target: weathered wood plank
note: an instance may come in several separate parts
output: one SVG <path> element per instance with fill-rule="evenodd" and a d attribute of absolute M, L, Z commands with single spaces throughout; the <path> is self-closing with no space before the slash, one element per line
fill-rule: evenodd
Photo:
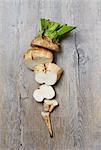
<path fill-rule="evenodd" d="M 0 150 L 8 150 L 6 149 L 14 150 L 19 149 L 20 143 L 20 121 L 19 102 L 19 94 L 17 81 L 18 75 L 18 66 L 19 58 L 18 53 L 19 49 L 18 42 L 18 9 L 19 5 L 14 1 L 13 0 L 9 1 L 10 2 L 3 0 L 5 1 L 0 1 Z"/>
<path fill-rule="evenodd" d="M 101 5 L 100 1 L 92 1 L 94 2 L 89 1 L 89 2 L 84 1 L 83 0 L 82 5 L 79 0 L 78 3 L 73 3 L 73 10 L 74 14 L 73 15 L 75 19 L 74 19 L 76 23 L 79 27 L 79 31 L 77 34 L 77 51 L 79 59 L 78 70 L 78 75 L 79 95 L 78 99 L 79 123 L 79 128 L 81 123 L 81 129 L 82 127 L 80 138 L 81 136 L 81 143 L 84 142 L 84 148 L 93 149 L 95 149 L 95 147 L 100 147 L 97 149 L 100 149 L 101 145 L 100 139 L 101 139 L 101 132 L 98 127 L 95 127 L 95 122 L 99 124 L 100 126 L 101 122 L 98 123 L 98 119 L 94 116 L 96 112 L 98 116 L 98 110 L 95 111 L 96 107 L 95 103 L 98 103 L 99 107 L 101 106 L 100 103 L 99 99 L 96 97 L 101 97 L 100 87 L 98 87 L 98 82 L 101 83 L 101 77 L 99 73 L 96 72 L 100 72 L 101 64 L 101 59 L 100 61 L 101 54 L 100 50 L 101 44 L 99 44 L 100 36 L 101 38 L 101 33 L 99 33 L 99 24 L 101 24 L 100 16 L 98 14 L 101 10 L 99 6 Z M 98 137 L 97 141 L 95 141 L 94 136 L 95 136 L 96 132 L 99 132 L 100 136 L 96 135 Z M 77 12 L 77 6 L 79 6 L 79 10 Z M 101 113 L 99 116 L 100 116 L 101 119 Z"/>
<path fill-rule="evenodd" d="M 0 103 L 0 150 L 17 150 L 15 149 L 24 150 L 96 150 L 101 150 L 101 104 L 100 100 L 101 96 L 101 47 L 101 35 L 100 31 L 101 21 L 101 3 L 99 0 L 95 1 L 89 0 L 78 1 L 70 0 L 72 1 L 58 0 L 38 0 L 28 1 L 16 0 L 14 1 L 0 0 L 0 37 L 2 37 L 0 43 L 0 94 L 1 98 Z M 46 128 L 41 117 L 40 112 L 43 110 L 42 105 L 35 102 L 32 97 L 32 93 L 38 86 L 34 79 L 34 73 L 29 70 L 24 66 L 22 58 L 23 51 L 28 48 L 33 37 L 37 36 L 38 26 L 38 21 L 40 17 L 49 18 L 61 22 L 68 22 L 68 24 L 74 24 L 79 28 L 63 40 L 61 48 L 61 52 L 56 55 L 54 61 L 64 69 L 64 73 L 61 79 L 54 87 L 56 90 L 57 95 L 56 97 L 60 105 L 51 115 L 54 134 L 54 138 L 50 139 Z"/>

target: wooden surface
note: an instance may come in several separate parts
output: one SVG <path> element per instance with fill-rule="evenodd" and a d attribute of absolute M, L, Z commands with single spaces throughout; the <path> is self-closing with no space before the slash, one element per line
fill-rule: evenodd
<path fill-rule="evenodd" d="M 28 0 L 0 0 L 0 150 L 101 150 L 101 1 L 99 0 Z M 61 48 L 61 52 L 56 55 L 54 61 L 64 69 L 64 74 L 58 83 L 54 86 L 60 106 L 53 112 L 51 116 L 54 133 L 54 138 L 51 139 L 40 115 L 42 109 L 42 105 L 35 102 L 32 97 L 32 93 L 38 86 L 34 79 L 34 73 L 27 69 L 24 65 L 22 59 L 22 55 L 25 49 L 29 47 L 32 38 L 36 36 L 38 31 L 38 21 L 40 17 L 49 18 L 61 22 L 72 24 L 78 27 L 76 31 L 75 31 L 63 40 Z"/>

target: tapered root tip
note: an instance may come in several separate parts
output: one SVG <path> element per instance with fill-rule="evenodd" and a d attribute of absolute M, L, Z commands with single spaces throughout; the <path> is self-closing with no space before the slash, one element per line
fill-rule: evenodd
<path fill-rule="evenodd" d="M 50 137 L 53 138 L 53 134 L 54 133 L 50 134 Z"/>

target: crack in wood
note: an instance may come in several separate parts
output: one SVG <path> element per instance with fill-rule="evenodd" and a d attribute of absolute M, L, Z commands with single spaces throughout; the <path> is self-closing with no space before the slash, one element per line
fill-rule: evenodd
<path fill-rule="evenodd" d="M 78 122 L 77 135 L 79 136 L 75 137 L 75 140 L 73 140 L 78 142 L 75 143 L 74 141 L 74 146 L 75 144 L 78 145 L 79 143 L 80 147 L 84 146 L 84 140 L 82 136 L 84 131 L 83 130 L 83 121 L 82 123 L 83 119 L 83 117 L 84 113 L 83 115 L 81 110 L 82 110 L 83 103 L 84 105 L 84 100 L 82 96 L 81 90 L 80 86 L 81 88 L 80 77 L 81 71 L 80 73 L 81 67 L 81 65 L 80 62 L 81 64 L 80 60 L 82 55 L 80 55 L 80 51 L 78 50 L 77 41 L 77 37 L 75 32 L 75 47 L 77 55 L 77 91 L 78 95 L 77 93 L 78 103 Z"/>
<path fill-rule="evenodd" d="M 77 44 L 77 40 L 76 33 L 75 34 L 75 47 L 77 55 L 77 62 L 78 66 L 77 64 L 78 70 L 78 74 L 79 86 L 80 84 L 80 73 L 79 75 L 80 67 L 80 54 L 78 50 Z"/>
<path fill-rule="evenodd" d="M 22 141 L 23 137 L 21 136 L 23 136 L 22 123 L 21 115 L 22 111 L 22 104 L 21 103 L 22 99 L 21 94 L 20 92 L 19 101 L 19 124 L 20 138 L 20 142 L 18 146 L 18 150 L 24 150 L 24 145 Z"/>
<path fill-rule="evenodd" d="M 18 105 L 19 109 L 19 119 L 18 117 L 19 121 L 19 125 L 20 137 L 20 143 L 18 145 L 18 150 L 24 150 L 24 146 L 22 140 L 23 137 L 21 136 L 23 136 L 22 123 L 21 115 L 22 111 L 22 106 L 21 101 L 26 99 L 29 97 L 24 97 L 23 99 L 21 92 L 19 94 L 19 107 Z M 17 35 L 18 47 L 20 50 L 20 29 L 19 24 L 20 26 L 19 19 L 19 18 L 21 10 L 21 0 L 19 0 L 18 3 L 18 13 L 16 21 L 17 22 L 16 26 L 17 30 Z M 19 72 L 22 70 L 22 66 L 20 63 L 20 65 L 19 69 L 20 67 Z M 25 90 L 27 88 L 23 85 L 22 85 Z"/>

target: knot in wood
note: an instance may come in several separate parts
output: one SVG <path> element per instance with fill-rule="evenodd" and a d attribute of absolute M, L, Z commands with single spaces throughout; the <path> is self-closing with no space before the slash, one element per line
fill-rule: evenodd
<path fill-rule="evenodd" d="M 84 64 L 88 61 L 88 57 L 85 56 L 85 53 L 83 49 L 76 49 L 74 52 L 73 57 L 74 63 L 78 64 L 77 63 L 80 65 L 86 65 Z"/>

